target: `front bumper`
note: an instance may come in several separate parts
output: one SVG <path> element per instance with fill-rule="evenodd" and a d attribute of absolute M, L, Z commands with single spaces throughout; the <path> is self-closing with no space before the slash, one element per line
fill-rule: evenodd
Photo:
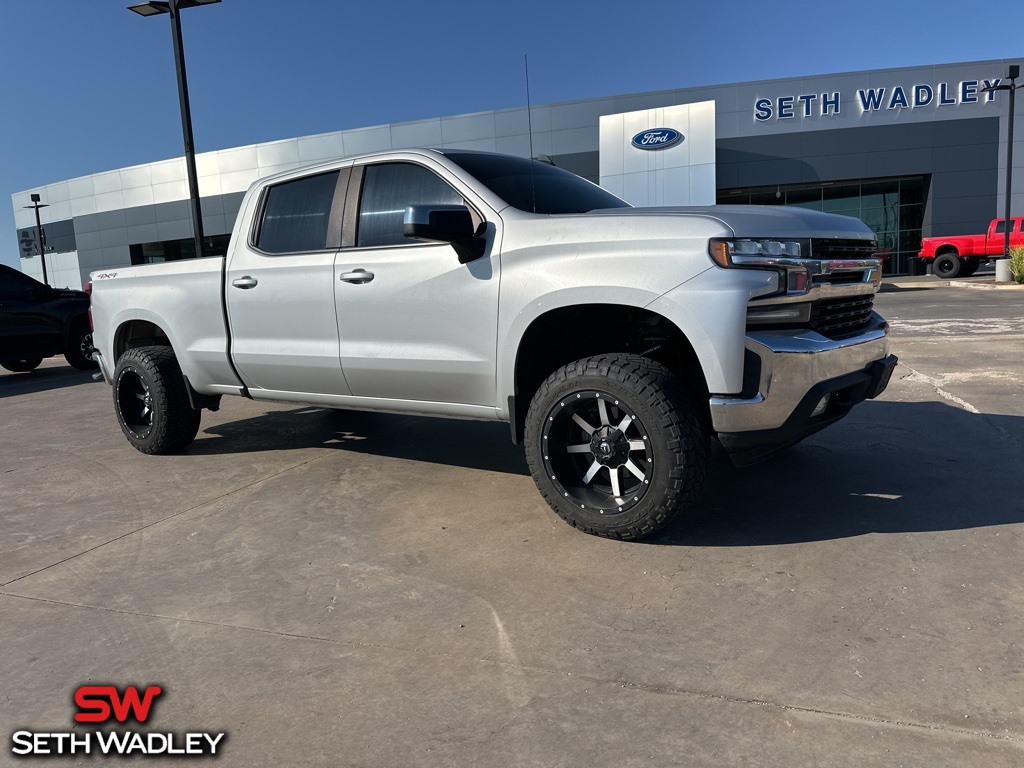
<path fill-rule="evenodd" d="M 831 340 L 809 329 L 797 332 L 781 330 L 747 331 L 746 391 L 737 396 L 711 396 L 710 407 L 713 427 L 734 463 L 741 466 L 766 458 L 841 419 L 859 402 L 878 396 L 886 387 L 896 363 L 896 357 L 888 354 L 887 323 L 875 313 L 864 331 L 848 339 Z"/>

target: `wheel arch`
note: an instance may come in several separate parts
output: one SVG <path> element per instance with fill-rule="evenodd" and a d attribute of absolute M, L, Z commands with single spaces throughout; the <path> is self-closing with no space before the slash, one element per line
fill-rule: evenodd
<path fill-rule="evenodd" d="M 698 354 L 684 332 L 665 316 L 640 306 L 602 302 L 593 302 L 552 308 L 534 318 L 523 332 L 516 347 L 512 383 L 512 394 L 507 401 L 513 442 L 521 442 L 524 434 L 526 415 L 535 393 L 546 378 L 561 366 L 582 358 L 615 353 L 638 354 L 661 362 L 680 379 L 698 402 L 708 403 L 708 385 Z"/>
<path fill-rule="evenodd" d="M 158 323 L 148 319 L 130 319 L 122 322 L 117 326 L 113 338 L 113 361 L 114 365 L 126 351 L 131 348 L 143 346 L 168 346 L 174 349 L 170 337 Z"/>
<path fill-rule="evenodd" d="M 937 247 L 935 253 L 936 258 L 943 255 L 949 254 L 955 256 L 960 257 L 960 250 L 958 246 L 952 243 L 944 243 Z"/>

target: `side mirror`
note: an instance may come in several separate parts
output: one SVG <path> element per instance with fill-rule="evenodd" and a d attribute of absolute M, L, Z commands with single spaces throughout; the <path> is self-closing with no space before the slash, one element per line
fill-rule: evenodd
<path fill-rule="evenodd" d="M 457 205 L 413 205 L 406 208 L 403 224 L 403 233 L 405 237 L 415 239 L 446 242 L 454 244 L 471 242 L 475 237 L 475 229 L 469 209 L 465 206 Z"/>

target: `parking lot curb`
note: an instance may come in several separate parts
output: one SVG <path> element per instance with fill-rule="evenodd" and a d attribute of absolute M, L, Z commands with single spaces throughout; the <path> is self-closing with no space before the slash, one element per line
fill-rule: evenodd
<path fill-rule="evenodd" d="M 1024 284 L 1008 283 L 985 283 L 967 282 L 947 281 L 945 284 L 951 287 L 988 290 L 1019 290 L 1024 289 Z"/>

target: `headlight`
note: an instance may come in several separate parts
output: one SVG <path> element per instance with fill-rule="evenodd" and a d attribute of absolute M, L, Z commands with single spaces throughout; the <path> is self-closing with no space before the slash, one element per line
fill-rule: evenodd
<path fill-rule="evenodd" d="M 724 267 L 757 267 L 772 266 L 781 261 L 810 257 L 810 241 L 803 239 L 769 239 L 753 238 L 725 239 L 715 238 L 709 242 L 709 254 L 718 265 Z"/>

